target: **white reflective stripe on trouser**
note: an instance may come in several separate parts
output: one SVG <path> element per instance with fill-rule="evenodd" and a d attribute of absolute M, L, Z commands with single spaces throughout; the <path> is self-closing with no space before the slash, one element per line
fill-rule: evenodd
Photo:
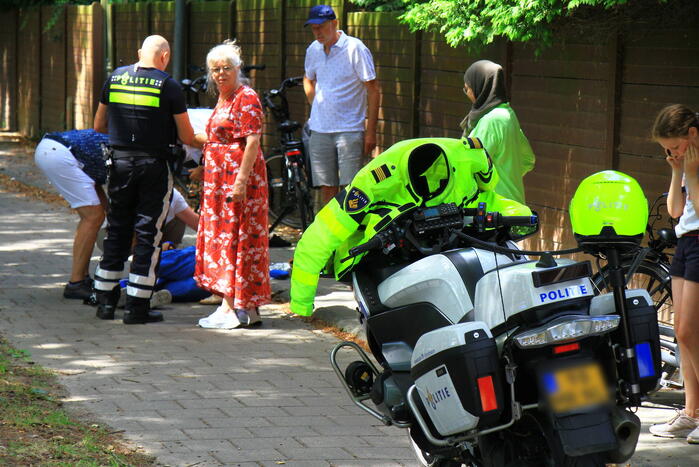
<path fill-rule="evenodd" d="M 95 290 L 104 291 L 111 291 L 113 290 L 115 286 L 119 285 L 119 281 L 103 281 L 96 279 L 95 278 L 94 285 Z"/>
<path fill-rule="evenodd" d="M 148 273 L 148 278 L 152 277 L 155 281 L 156 273 L 156 266 L 158 265 L 161 251 L 160 243 L 161 243 L 163 232 L 162 230 L 170 207 L 170 201 L 173 189 L 173 177 L 170 171 L 170 165 L 167 163 L 168 179 L 168 187 L 162 204 L 163 208 L 161 213 L 156 222 L 157 230 L 154 240 L 154 245 L 155 247 L 151 257 L 150 266 Z"/>
<path fill-rule="evenodd" d="M 151 296 L 153 291 L 150 289 L 142 289 L 135 287 L 131 286 L 127 286 L 127 295 L 133 297 L 143 298 L 146 299 L 150 299 Z"/>
<path fill-rule="evenodd" d="M 124 277 L 125 272 L 123 269 L 118 271 L 111 271 L 102 269 L 98 266 L 95 272 L 95 276 L 105 280 L 115 280 L 117 281 Z"/>
<path fill-rule="evenodd" d="M 156 281 L 156 277 L 154 273 L 148 277 L 143 276 L 132 273 L 130 273 L 128 278 L 129 284 L 135 284 L 148 286 L 153 287 Z"/>

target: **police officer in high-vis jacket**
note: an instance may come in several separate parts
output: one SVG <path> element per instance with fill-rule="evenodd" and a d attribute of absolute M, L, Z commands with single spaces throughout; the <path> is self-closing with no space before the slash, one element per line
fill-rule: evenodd
<path fill-rule="evenodd" d="M 486 202 L 489 210 L 498 211 L 505 215 L 531 215 L 530 209 L 519 203 L 500 197 L 493 190 L 498 181 L 498 176 L 487 153 L 478 139 L 423 138 L 403 141 L 392 146 L 359 171 L 350 184 L 323 208 L 301 238 L 295 251 L 291 283 L 291 310 L 297 314 L 310 315 L 313 311 L 313 303 L 320 273 L 331 258 L 334 274 L 340 280 L 361 260 L 361 256 L 347 260 L 349 249 L 367 241 L 390 224 L 398 216 L 420 206 L 432 206 L 444 203 L 454 203 L 462 207 L 475 207 L 480 202 Z"/>
<path fill-rule="evenodd" d="M 95 273 L 94 287 L 97 292 L 98 303 L 97 318 L 113 319 L 120 292 L 119 284 L 135 233 L 136 240 L 127 288 L 126 309 L 123 319 L 124 324 L 138 324 L 163 320 L 162 313 L 149 311 L 149 300 L 155 286 L 163 223 L 166 217 L 172 189 L 172 180 L 168 160 L 177 136 L 185 144 L 193 144 L 194 135 L 186 110 L 185 98 L 180 87 L 165 71 L 170 58 L 169 44 L 163 37 L 155 35 L 146 38 L 138 52 L 138 63 L 116 69 L 105 82 L 94 122 L 95 130 L 109 134 L 109 142 L 112 149 L 112 164 L 110 169 L 108 191 L 110 202 L 107 231 L 102 259 Z"/>

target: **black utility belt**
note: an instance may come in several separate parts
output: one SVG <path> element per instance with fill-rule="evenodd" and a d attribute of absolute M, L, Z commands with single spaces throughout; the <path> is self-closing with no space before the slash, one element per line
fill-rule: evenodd
<path fill-rule="evenodd" d="M 116 146 L 112 146 L 113 152 L 112 159 L 122 159 L 145 158 L 152 158 L 165 160 L 169 160 L 170 156 L 168 150 L 151 150 L 127 148 Z"/>

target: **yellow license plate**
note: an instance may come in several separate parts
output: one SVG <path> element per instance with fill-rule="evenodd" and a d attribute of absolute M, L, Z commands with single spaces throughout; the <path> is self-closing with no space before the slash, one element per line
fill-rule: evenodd
<path fill-rule="evenodd" d="M 597 406 L 609 402 L 609 395 L 600 366 L 594 363 L 580 365 L 563 368 L 543 374 L 543 386 L 552 410 L 557 413 L 567 412 L 593 406 Z"/>

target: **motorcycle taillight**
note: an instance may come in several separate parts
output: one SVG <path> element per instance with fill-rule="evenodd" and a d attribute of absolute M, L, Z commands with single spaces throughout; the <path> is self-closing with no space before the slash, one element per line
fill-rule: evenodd
<path fill-rule="evenodd" d="M 285 156 L 288 158 L 296 157 L 300 157 L 302 154 L 300 150 L 296 149 L 292 149 L 287 151 L 286 150 Z"/>
<path fill-rule="evenodd" d="M 576 342 L 577 343 L 566 344 L 560 345 L 553 347 L 553 353 L 557 355 L 560 354 L 575 351 L 580 350 L 580 344 Z"/>

